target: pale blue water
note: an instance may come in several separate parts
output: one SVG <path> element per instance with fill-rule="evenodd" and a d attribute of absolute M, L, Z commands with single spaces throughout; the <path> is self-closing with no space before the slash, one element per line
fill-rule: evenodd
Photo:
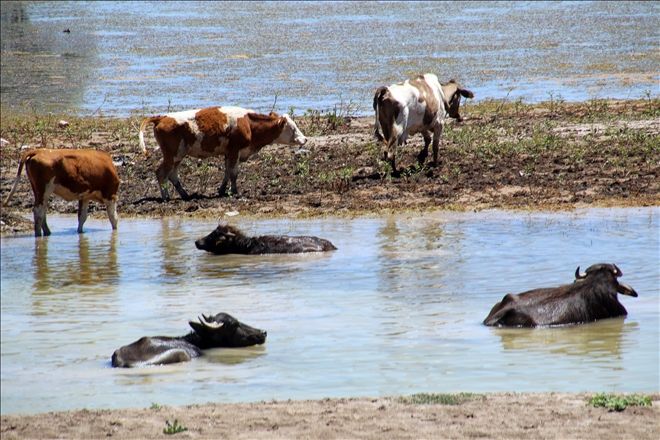
<path fill-rule="evenodd" d="M 419 392 L 490 391 L 585 391 L 654 392 L 659 391 L 660 208 L 636 209 L 597 209 L 558 213 L 516 213 L 512 212 L 444 213 L 376 219 L 354 219 L 234 221 L 249 234 L 317 235 L 331 240 L 339 249 L 334 253 L 291 256 L 215 256 L 194 249 L 194 240 L 215 228 L 215 222 L 168 218 L 160 220 L 121 219 L 118 232 L 112 233 L 106 218 L 90 219 L 84 235 L 75 234 L 76 218 L 69 216 L 51 216 L 51 238 L 3 237 L 1 249 L 1 413 L 30 413 L 77 408 L 147 407 L 154 403 L 177 405 L 207 402 L 228 402 L 354 396 L 386 396 Z M 576 265 L 584 268 L 596 262 L 614 262 L 624 271 L 622 281 L 636 288 L 639 298 L 621 297 L 629 316 L 576 327 L 531 330 L 486 328 L 480 323 L 503 294 L 571 282 Z M 247 323 L 269 331 L 266 345 L 242 349 L 216 349 L 186 364 L 128 370 L 109 368 L 112 351 L 145 335 L 184 335 L 190 318 L 226 311 Z"/>
<path fill-rule="evenodd" d="M 379 86 L 397 82 L 417 73 L 434 72 L 444 81 L 454 77 L 475 92 L 477 100 L 493 98 L 523 99 L 532 102 L 551 99 L 634 98 L 658 95 L 660 4 L 656 2 L 268 2 L 70 2 L 1 2 L 1 94 L 3 108 L 15 111 L 54 111 L 68 113 L 126 115 L 134 112 L 161 113 L 170 108 L 196 108 L 209 105 L 238 105 L 264 111 L 288 111 L 292 106 L 299 115 L 307 109 L 325 110 L 351 103 L 351 112 L 370 115 L 373 91 Z"/>

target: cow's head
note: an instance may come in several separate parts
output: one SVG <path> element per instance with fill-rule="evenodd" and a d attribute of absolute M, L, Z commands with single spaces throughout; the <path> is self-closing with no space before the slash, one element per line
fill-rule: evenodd
<path fill-rule="evenodd" d="M 444 103 L 445 109 L 449 116 L 460 122 L 463 120 L 459 112 L 461 96 L 467 98 L 474 98 L 474 94 L 469 90 L 463 88 L 453 79 L 447 83 L 442 85 L 443 95 L 444 93 Z"/>
<path fill-rule="evenodd" d="M 619 283 L 617 279 L 622 276 L 621 270 L 614 264 L 601 263 L 593 265 L 586 269 L 585 273 L 580 273 L 580 269 L 578 265 L 575 274 L 576 282 L 595 282 L 597 281 L 607 283 L 612 285 L 618 293 L 634 297 L 638 296 L 637 292 L 631 287 L 623 283 Z"/>
<path fill-rule="evenodd" d="M 307 141 L 307 139 L 290 116 L 288 114 L 284 114 L 280 116 L 279 125 L 282 131 L 274 143 L 290 145 L 304 145 Z M 271 113 L 271 116 L 278 116 L 274 113 Z"/>
<path fill-rule="evenodd" d="M 195 241 L 195 244 L 198 249 L 203 250 L 217 254 L 237 253 L 246 237 L 240 230 L 232 226 L 225 224 L 220 224 L 216 229 L 206 236 Z"/>
<path fill-rule="evenodd" d="M 190 321 L 189 324 L 199 339 L 199 348 L 228 347 L 243 347 L 265 343 L 267 332 L 261 330 L 250 326 L 239 321 L 230 315 L 225 313 L 219 313 L 214 316 L 209 316 L 203 315 L 198 318 L 199 322 Z"/>

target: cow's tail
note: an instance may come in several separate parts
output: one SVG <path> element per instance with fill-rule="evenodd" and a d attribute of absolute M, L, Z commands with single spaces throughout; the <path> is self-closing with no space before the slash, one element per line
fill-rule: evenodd
<path fill-rule="evenodd" d="M 141 123 L 139 129 L 139 144 L 143 154 L 148 158 L 149 154 L 144 139 L 144 133 L 143 135 L 144 130 L 148 124 L 158 124 L 163 116 L 155 116 L 153 117 L 144 118 Z"/>
<path fill-rule="evenodd" d="M 37 150 L 32 149 L 27 151 L 22 154 L 19 160 L 19 164 L 15 179 L 12 187 L 8 195 L 5 199 L 3 206 L 6 206 L 16 189 L 23 169 L 23 167 L 26 161 L 37 153 Z"/>

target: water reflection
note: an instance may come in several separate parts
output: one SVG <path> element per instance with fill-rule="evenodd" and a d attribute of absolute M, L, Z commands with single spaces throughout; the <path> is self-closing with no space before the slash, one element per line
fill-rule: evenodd
<path fill-rule="evenodd" d="M 456 246 L 460 237 L 454 237 L 449 240 L 445 239 L 443 224 L 437 221 L 424 221 L 421 225 L 409 219 L 390 217 L 385 220 L 378 232 L 378 246 L 380 250 L 378 257 L 380 274 L 379 279 L 379 290 L 386 295 L 391 294 L 396 297 L 401 293 L 415 296 L 418 292 L 410 292 L 409 286 L 412 282 L 422 290 L 439 288 L 443 285 L 442 280 L 445 275 L 445 268 L 448 264 L 445 260 L 445 256 L 448 252 L 444 248 L 446 242 L 450 242 L 452 246 Z"/>
<path fill-rule="evenodd" d="M 504 350 L 548 353 L 562 356 L 566 355 L 595 358 L 606 356 L 610 359 L 621 359 L 625 339 L 634 338 L 639 331 L 639 325 L 636 321 L 626 323 L 624 317 L 607 319 L 578 326 L 570 326 L 529 329 L 504 329 L 496 328 L 492 331 L 499 336 Z"/>
<path fill-rule="evenodd" d="M 93 246 L 90 252 L 90 238 L 84 234 L 77 234 L 78 245 L 73 249 L 58 249 L 59 255 L 49 255 L 49 245 L 50 237 L 44 237 L 35 240 L 33 261 L 34 273 L 33 289 L 35 293 L 54 292 L 62 290 L 79 290 L 83 288 L 88 288 L 82 290 L 94 290 L 98 288 L 105 292 L 118 282 L 120 274 L 117 258 L 118 232 L 113 230 L 106 244 L 94 237 Z M 73 253 L 77 254 L 77 258 L 74 257 Z M 61 255 L 69 253 L 72 255 Z"/>
<path fill-rule="evenodd" d="M 161 222 L 161 240 L 160 242 L 162 254 L 162 266 L 164 281 L 175 284 L 180 282 L 180 277 L 190 271 L 189 260 L 181 257 L 184 252 L 184 246 L 194 246 L 193 240 L 186 235 L 182 235 L 180 220 L 164 219 Z"/>

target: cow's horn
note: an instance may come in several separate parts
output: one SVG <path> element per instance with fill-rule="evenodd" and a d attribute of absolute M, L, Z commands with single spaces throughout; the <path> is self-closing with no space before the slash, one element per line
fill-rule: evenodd
<path fill-rule="evenodd" d="M 579 265 L 576 269 L 575 274 L 575 278 L 578 279 L 582 279 L 586 278 L 586 272 L 585 274 L 581 274 L 580 271 L 580 267 Z"/>
<path fill-rule="evenodd" d="M 201 324 L 208 328 L 213 329 L 217 329 L 221 328 L 224 324 L 225 323 L 220 323 L 210 322 L 205 319 L 202 314 L 202 316 L 199 320 Z"/>

